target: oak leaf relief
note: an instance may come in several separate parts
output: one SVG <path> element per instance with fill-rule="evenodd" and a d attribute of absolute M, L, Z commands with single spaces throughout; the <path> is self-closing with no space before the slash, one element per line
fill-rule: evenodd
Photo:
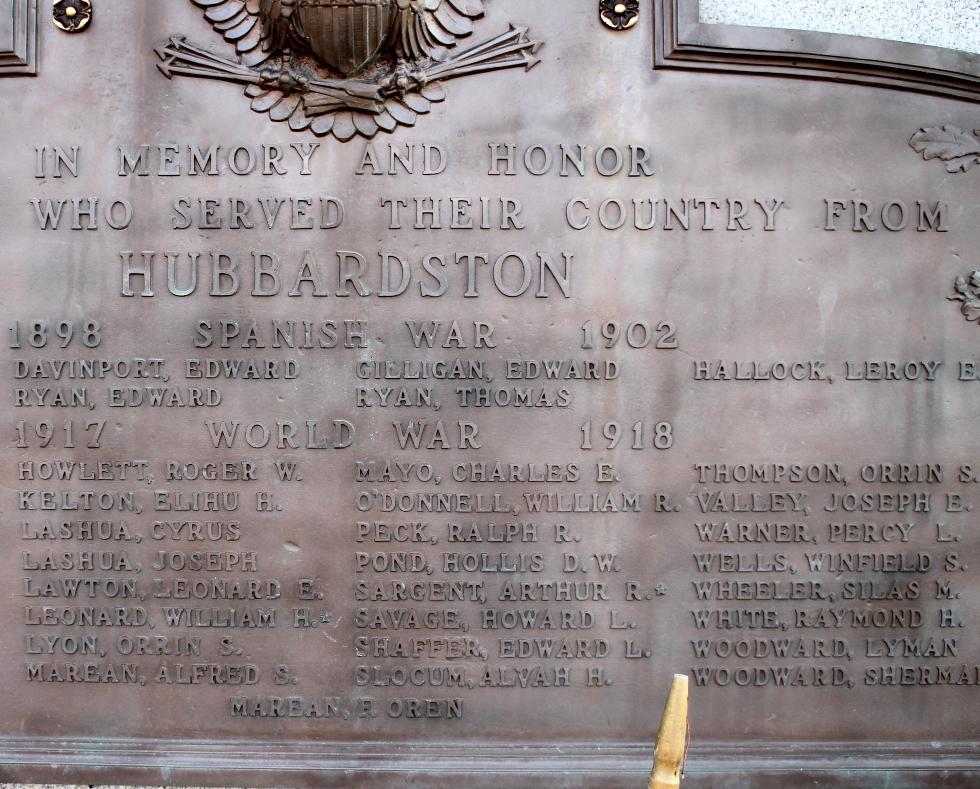
<path fill-rule="evenodd" d="M 972 134 L 952 125 L 944 125 L 940 127 L 925 127 L 914 133 L 909 142 L 910 146 L 926 160 L 938 158 L 945 162 L 947 171 L 951 173 L 964 172 L 980 163 L 980 130 L 975 130 Z"/>

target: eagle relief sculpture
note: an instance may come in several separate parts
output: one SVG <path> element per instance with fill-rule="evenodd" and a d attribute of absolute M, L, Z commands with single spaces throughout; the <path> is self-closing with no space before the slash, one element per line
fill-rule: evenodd
<path fill-rule="evenodd" d="M 511 25 L 510 31 L 463 49 L 458 44 L 473 33 L 474 21 L 484 15 L 484 0 L 193 0 L 217 32 L 236 47 L 237 59 L 221 57 L 178 36 L 156 51 L 161 60 L 159 68 L 168 79 L 180 75 L 224 80 L 244 84 L 253 109 L 298 131 L 309 130 L 320 137 L 330 134 L 344 142 L 359 134 L 366 138 L 410 125 L 447 97 L 442 82 L 457 77 L 500 69 L 531 68 L 539 62 L 534 56 L 541 43 L 530 39 L 527 29 Z"/>

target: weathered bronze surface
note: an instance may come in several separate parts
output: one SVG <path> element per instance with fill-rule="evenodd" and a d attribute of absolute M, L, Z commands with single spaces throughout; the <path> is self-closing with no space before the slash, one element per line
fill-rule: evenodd
<path fill-rule="evenodd" d="M 779 55 L 756 70 L 710 41 L 694 69 L 667 60 L 664 3 L 643 2 L 633 29 L 609 32 L 591 0 L 401 0 L 372 3 L 100 0 L 85 36 L 37 24 L 34 4 L 7 1 L 15 30 L 38 35 L 38 74 L 0 77 L 3 246 L 2 544 L 0 779 L 181 785 L 387 787 L 640 787 L 649 779 L 653 741 L 673 674 L 689 675 L 692 742 L 683 787 L 971 787 L 978 781 L 980 540 L 976 533 L 980 269 L 980 113 L 967 71 L 932 69 L 934 50 L 876 72 L 886 44 L 847 39 L 852 53 L 794 71 L 784 31 L 759 32 Z M 21 73 L 34 61 L 9 41 Z"/>

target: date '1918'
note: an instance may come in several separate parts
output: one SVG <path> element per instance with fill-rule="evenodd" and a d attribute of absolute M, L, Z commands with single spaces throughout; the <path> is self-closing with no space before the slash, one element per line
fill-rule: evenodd
<path fill-rule="evenodd" d="M 672 423 L 667 422 L 647 423 L 641 421 L 635 423 L 632 427 L 632 443 L 630 448 L 634 450 L 643 450 L 651 447 L 658 450 L 666 450 L 672 448 L 674 439 Z M 616 449 L 626 434 L 620 422 L 608 422 L 596 429 L 591 420 L 581 427 L 582 439 L 581 450 L 593 450 L 593 436 L 594 430 L 599 429 L 601 436 L 607 443 L 607 449 Z"/>

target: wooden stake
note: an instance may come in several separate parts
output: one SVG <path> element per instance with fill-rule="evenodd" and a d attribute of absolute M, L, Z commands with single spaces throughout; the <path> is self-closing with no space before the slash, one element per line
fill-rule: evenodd
<path fill-rule="evenodd" d="M 675 789 L 681 786 L 681 774 L 686 748 L 688 713 L 688 676 L 678 674 L 674 676 L 658 734 L 654 758 L 654 766 L 650 779 L 648 789 Z"/>

